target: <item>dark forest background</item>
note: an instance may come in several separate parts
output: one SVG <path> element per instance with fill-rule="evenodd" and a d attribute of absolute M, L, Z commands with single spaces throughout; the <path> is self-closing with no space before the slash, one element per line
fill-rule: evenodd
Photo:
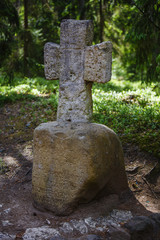
<path fill-rule="evenodd" d="M 43 69 L 43 48 L 45 43 L 49 41 L 59 43 L 60 31 L 60 22 L 64 19 L 70 18 L 75 19 L 92 19 L 94 24 L 94 43 L 110 40 L 113 44 L 113 61 L 115 74 L 122 76 L 130 80 L 140 80 L 143 82 L 160 82 L 160 0 L 70 0 L 4 0 L 0 2 L 0 75 L 4 77 L 5 82 L 11 83 L 15 76 L 24 77 L 31 77 L 44 76 Z"/>

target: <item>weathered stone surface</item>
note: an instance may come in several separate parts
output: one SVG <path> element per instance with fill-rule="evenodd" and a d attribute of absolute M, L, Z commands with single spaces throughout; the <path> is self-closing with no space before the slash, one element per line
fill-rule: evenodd
<path fill-rule="evenodd" d="M 46 80 L 47 79 L 49 80 L 56 79 L 54 80 L 59 79 L 60 63 L 60 49 L 59 51 L 60 46 L 59 45 L 54 43 L 49 42 L 45 44 L 44 51 L 44 68 Z"/>
<path fill-rule="evenodd" d="M 110 42 L 105 42 L 92 46 L 87 47 L 85 53 L 85 63 L 84 80 L 94 82 L 103 83 L 107 82 L 111 79 L 111 75 L 112 57 L 112 43 Z"/>
<path fill-rule="evenodd" d="M 87 46 L 91 44 L 93 39 L 93 24 L 91 20 L 80 20 L 82 21 L 69 19 L 64 19 L 61 23 L 60 42 L 61 47 L 67 49 L 83 49 Z"/>
<path fill-rule="evenodd" d="M 45 44 L 44 55 L 45 75 L 47 79 L 60 79 L 59 96 L 59 102 L 57 114 L 57 121 L 62 122 L 68 121 L 73 122 L 87 122 L 91 121 L 92 115 L 92 98 L 91 94 L 92 82 L 101 82 L 103 83 L 109 81 L 111 77 L 112 49 L 112 44 L 109 42 L 105 42 L 94 46 L 86 47 L 92 44 L 93 36 L 93 26 L 92 21 L 88 20 L 82 20 L 82 21 L 67 19 L 69 20 L 63 20 L 61 24 L 60 45 L 49 43 Z"/>
<path fill-rule="evenodd" d="M 91 121 L 92 117 L 92 107 L 91 88 L 91 84 L 93 83 L 83 84 L 75 84 L 69 83 L 71 84 L 60 84 L 59 101 L 57 117 L 58 122 L 66 122 L 64 121 L 73 122 L 86 122 Z"/>
<path fill-rule="evenodd" d="M 92 44 L 93 32 L 93 25 L 91 21 L 64 20 L 61 24 L 60 49 L 61 49 L 60 64 L 60 79 L 59 98 L 59 102 L 57 116 L 57 121 L 85 122 L 90 121 L 92 116 L 92 108 L 91 83 L 86 83 L 83 78 L 84 74 L 84 67 L 85 49 L 86 45 Z"/>
<path fill-rule="evenodd" d="M 58 121 L 84 122 L 86 122 L 90 120 L 92 116 L 92 103 L 91 88 L 92 84 L 84 82 L 83 78 L 84 66 L 84 51 L 75 49 L 69 50 L 71 49 L 62 51 L 61 60 L 60 86 L 59 93 L 59 101 L 57 117 Z"/>
<path fill-rule="evenodd" d="M 36 206 L 40 206 L 56 213 L 64 215 L 72 212 L 75 206 L 80 203 L 85 203 L 91 201 L 103 189 L 103 194 L 116 193 L 118 194 L 127 188 L 127 181 L 124 169 L 124 165 L 122 149 L 119 141 L 115 133 L 104 125 L 83 123 L 75 124 L 69 123 L 60 127 L 57 122 L 49 122 L 51 123 L 42 124 L 37 128 L 35 129 L 34 138 L 34 157 L 32 182 L 33 186 L 33 195 Z"/>

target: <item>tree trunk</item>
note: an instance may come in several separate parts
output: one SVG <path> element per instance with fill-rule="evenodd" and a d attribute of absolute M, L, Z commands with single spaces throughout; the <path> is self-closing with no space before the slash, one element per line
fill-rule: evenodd
<path fill-rule="evenodd" d="M 103 6 L 103 0 L 100 0 L 100 42 L 103 42 L 104 36 L 104 21 Z"/>
<path fill-rule="evenodd" d="M 79 3 L 79 10 L 80 20 L 84 20 L 85 18 L 85 0 L 80 0 Z"/>
<path fill-rule="evenodd" d="M 24 75 L 27 76 L 28 74 L 28 0 L 24 0 Z"/>

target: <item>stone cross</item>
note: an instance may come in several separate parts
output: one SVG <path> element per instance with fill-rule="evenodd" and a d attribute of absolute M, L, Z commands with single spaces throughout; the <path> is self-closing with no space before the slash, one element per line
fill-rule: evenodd
<path fill-rule="evenodd" d="M 40 124 L 34 131 L 34 158 L 32 176 L 32 192 L 35 206 L 42 210 L 48 209 L 58 215 L 68 215 L 80 204 L 88 203 L 96 197 L 105 196 L 109 194 L 119 194 L 128 188 L 124 164 L 123 153 L 121 145 L 117 136 L 112 130 L 102 124 L 90 123 L 92 115 L 92 101 L 91 88 L 93 82 L 105 83 L 110 80 L 111 76 L 112 50 L 112 46 L 110 42 L 105 42 L 91 46 L 93 37 L 93 26 L 91 21 L 64 20 L 61 24 L 60 46 L 53 43 L 47 43 L 45 46 L 45 74 L 47 79 L 60 79 L 59 98 L 57 121 Z"/>
<path fill-rule="evenodd" d="M 57 122 L 63 121 L 76 122 L 90 122 L 92 115 L 92 97 L 91 90 L 93 82 L 104 83 L 110 80 L 111 76 L 112 54 L 112 46 L 111 42 L 105 42 L 95 45 L 91 46 L 93 38 L 93 26 L 92 21 L 88 20 L 63 20 L 61 24 L 60 45 L 56 44 L 50 42 L 45 44 L 44 52 L 44 56 L 45 72 L 46 79 L 60 79 L 59 96 L 59 102 L 57 116 Z"/>

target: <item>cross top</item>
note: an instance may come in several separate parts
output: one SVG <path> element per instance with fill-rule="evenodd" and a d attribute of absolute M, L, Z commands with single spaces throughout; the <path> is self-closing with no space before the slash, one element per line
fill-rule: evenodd
<path fill-rule="evenodd" d="M 61 24 L 60 41 L 60 45 L 56 44 L 50 42 L 45 44 L 44 53 L 45 75 L 47 79 L 60 79 L 59 94 L 59 102 L 57 116 L 57 121 L 62 122 L 60 121 L 67 122 L 65 121 L 76 122 L 90 122 L 92 115 L 92 97 L 91 90 L 93 81 L 94 82 L 104 83 L 110 80 L 111 76 L 112 54 L 112 46 L 111 42 L 104 42 L 96 45 L 90 46 L 92 42 L 93 38 L 93 26 L 92 21 L 88 20 L 63 20 Z"/>

